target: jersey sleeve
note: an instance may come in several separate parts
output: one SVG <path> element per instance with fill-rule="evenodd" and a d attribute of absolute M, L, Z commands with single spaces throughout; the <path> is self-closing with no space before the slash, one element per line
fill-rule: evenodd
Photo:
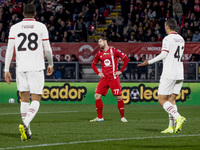
<path fill-rule="evenodd" d="M 116 49 L 115 52 L 116 56 L 122 58 L 120 59 L 124 59 L 125 55 L 126 56 L 123 52 L 118 49 Z"/>
<path fill-rule="evenodd" d="M 15 39 L 15 37 L 14 32 L 15 34 L 13 27 L 11 27 L 10 30 L 8 39 Z"/>
<path fill-rule="evenodd" d="M 44 41 L 49 40 L 49 36 L 48 31 L 45 25 L 43 26 L 42 35 L 42 41 Z"/>
<path fill-rule="evenodd" d="M 99 51 L 95 56 L 94 60 L 93 58 L 93 63 L 96 64 L 99 62 Z"/>
<path fill-rule="evenodd" d="M 162 45 L 161 51 L 164 51 L 169 52 L 170 40 L 169 39 L 165 37 L 163 40 Z"/>

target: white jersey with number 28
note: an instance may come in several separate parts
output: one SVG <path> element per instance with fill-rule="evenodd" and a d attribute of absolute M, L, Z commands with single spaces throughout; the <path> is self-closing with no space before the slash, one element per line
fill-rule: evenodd
<path fill-rule="evenodd" d="M 14 40 L 15 46 L 16 58 L 17 70 L 18 72 L 31 71 L 45 70 L 44 59 L 44 55 L 42 41 L 49 40 L 49 37 L 47 29 L 45 25 L 39 22 L 34 19 L 24 19 L 24 20 L 12 26 L 10 30 L 9 36 L 9 40 Z"/>
<path fill-rule="evenodd" d="M 168 52 L 168 54 L 163 60 L 163 69 L 162 73 L 161 78 L 166 78 L 171 79 L 180 80 L 184 79 L 184 71 L 183 67 L 182 56 L 184 52 L 185 41 L 184 40 L 180 35 L 175 32 L 171 33 L 163 39 L 162 45 L 162 49 L 160 50 Z"/>

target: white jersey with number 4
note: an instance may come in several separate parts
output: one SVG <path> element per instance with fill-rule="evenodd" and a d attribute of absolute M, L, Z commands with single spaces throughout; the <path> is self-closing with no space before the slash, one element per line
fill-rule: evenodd
<path fill-rule="evenodd" d="M 9 33 L 9 40 L 14 40 L 14 41 L 16 56 L 17 71 L 19 72 L 32 71 L 44 70 L 45 69 L 44 60 L 44 55 L 42 41 L 49 40 L 49 37 L 47 29 L 45 25 L 39 22 L 34 19 L 24 19 L 24 20 L 12 26 Z"/>
<path fill-rule="evenodd" d="M 178 34 L 176 32 L 172 32 L 174 33 L 171 33 L 163 39 L 162 45 L 162 49 L 160 50 L 168 52 L 167 56 L 163 59 L 163 69 L 162 73 L 161 78 L 166 78 L 171 79 L 180 80 L 184 79 L 184 72 L 182 58 L 184 50 L 185 42 L 183 38 Z"/>

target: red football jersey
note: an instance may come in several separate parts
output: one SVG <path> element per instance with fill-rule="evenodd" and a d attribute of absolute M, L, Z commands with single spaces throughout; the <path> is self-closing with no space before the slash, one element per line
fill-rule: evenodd
<path fill-rule="evenodd" d="M 109 47 L 110 48 L 106 51 L 99 51 L 96 55 L 93 61 L 93 63 L 97 64 L 100 60 L 101 61 L 102 71 L 102 72 L 104 75 L 106 79 L 116 79 L 116 75 L 114 75 L 114 72 L 118 71 L 118 68 L 119 58 L 124 59 L 122 58 L 126 57 L 126 55 L 118 49 L 117 48 Z"/>

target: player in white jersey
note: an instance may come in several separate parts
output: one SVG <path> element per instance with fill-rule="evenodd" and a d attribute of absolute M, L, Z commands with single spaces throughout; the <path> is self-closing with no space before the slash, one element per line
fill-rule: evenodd
<path fill-rule="evenodd" d="M 151 60 L 149 60 L 137 65 L 140 66 L 144 66 L 152 64 L 161 60 L 163 60 L 163 69 L 162 73 L 158 90 L 158 102 L 169 115 L 169 127 L 165 130 L 160 132 L 163 133 L 178 133 L 182 128 L 182 124 L 187 120 L 178 113 L 176 103 L 175 103 L 177 95 L 178 95 L 181 89 L 183 83 L 184 75 L 182 57 L 184 50 L 185 42 L 183 38 L 178 34 L 175 31 L 177 25 L 176 20 L 172 19 L 170 19 L 165 22 L 165 30 L 167 34 L 167 36 L 163 39 L 161 52 L 158 56 Z"/>
<path fill-rule="evenodd" d="M 43 48 L 45 51 L 45 55 L 48 61 L 49 65 L 47 68 L 47 75 L 51 75 L 53 71 L 53 65 L 52 50 L 50 46 L 48 33 L 47 29 L 45 25 L 39 22 L 35 21 L 34 17 L 35 17 L 36 13 L 34 5 L 28 3 L 24 8 L 23 14 L 25 18 L 20 22 L 12 26 L 9 33 L 8 47 L 7 47 L 5 63 L 5 81 L 9 84 L 12 79 L 10 74 L 9 69 L 14 50 L 15 48 L 16 58 L 16 77 L 17 87 L 21 95 L 21 102 L 20 109 L 23 123 L 19 125 L 19 129 L 21 133 L 21 140 L 25 140 L 32 138 L 32 134 L 30 128 L 30 123 L 35 116 L 38 110 L 40 105 L 41 95 L 43 94 L 44 80 L 44 71 L 45 67 L 44 58 L 44 53 Z M 28 101 L 31 93 L 31 98 L 32 102 Z"/>

